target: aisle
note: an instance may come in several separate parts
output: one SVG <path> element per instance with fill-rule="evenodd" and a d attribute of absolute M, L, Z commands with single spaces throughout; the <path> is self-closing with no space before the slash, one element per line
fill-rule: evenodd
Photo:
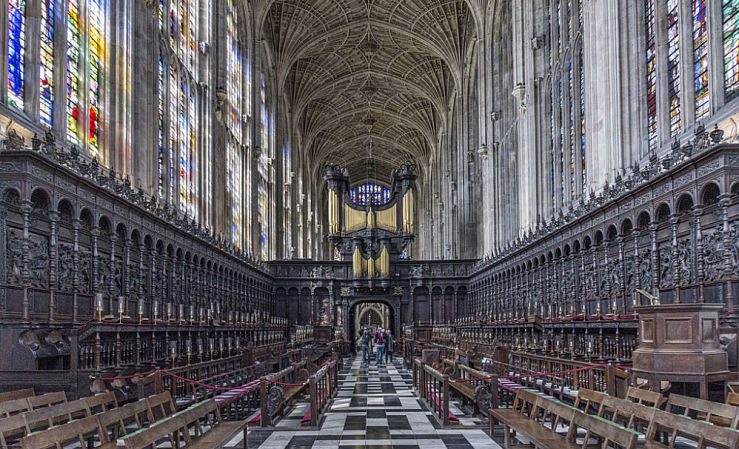
<path fill-rule="evenodd" d="M 345 368 L 340 374 L 340 389 L 320 429 L 316 431 L 280 431 L 258 430 L 250 431 L 248 437 L 248 449 L 316 448 L 327 449 L 438 449 L 496 449 L 501 447 L 480 428 L 447 430 L 441 429 L 432 414 L 413 392 L 411 373 L 401 367 L 401 360 L 396 360 L 394 364 L 377 367 L 373 361 L 369 367 L 361 364 L 361 356 L 345 362 Z M 228 447 L 242 447 L 240 441 L 236 445 Z"/>

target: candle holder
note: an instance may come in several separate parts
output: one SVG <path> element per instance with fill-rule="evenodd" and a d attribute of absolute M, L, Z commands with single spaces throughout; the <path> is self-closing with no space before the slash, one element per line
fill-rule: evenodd
<path fill-rule="evenodd" d="M 118 301 L 118 305 L 119 323 L 123 324 L 122 323 L 123 316 L 125 303 L 125 299 L 123 296 L 119 296 Z"/>
<path fill-rule="evenodd" d="M 98 321 L 102 323 L 103 302 L 103 297 L 102 293 L 97 293 L 96 296 L 96 308 L 98 315 Z"/>

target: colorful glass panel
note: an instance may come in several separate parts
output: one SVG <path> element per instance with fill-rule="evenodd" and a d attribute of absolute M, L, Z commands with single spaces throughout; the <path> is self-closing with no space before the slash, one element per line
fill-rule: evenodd
<path fill-rule="evenodd" d="M 164 160 L 164 118 L 165 96 L 165 68 L 161 52 L 160 52 L 158 64 L 158 148 L 158 195 L 161 200 L 164 196 L 164 181 L 165 177 Z"/>
<path fill-rule="evenodd" d="M 724 56 L 724 71 L 725 91 L 727 99 L 733 98 L 739 91 L 739 0 L 723 0 L 723 34 Z"/>
<path fill-rule="evenodd" d="M 53 94 L 53 83 L 54 53 L 53 49 L 55 17 L 54 14 L 55 4 L 55 0 L 41 0 L 40 38 L 40 99 L 39 108 L 40 120 L 48 126 L 52 126 Z"/>
<path fill-rule="evenodd" d="M 586 195 L 587 183 L 586 154 L 586 142 L 585 119 L 585 99 L 584 76 L 584 66 L 583 47 L 581 42 L 579 54 L 579 73 L 580 95 L 580 140 L 581 162 L 582 190 L 583 199 Z"/>
<path fill-rule="evenodd" d="M 367 205 L 371 200 L 373 204 L 384 204 L 390 201 L 391 195 L 390 189 L 379 185 L 369 183 L 353 187 L 355 188 L 350 189 L 349 194 L 350 200 L 354 203 L 360 205 Z"/>
<path fill-rule="evenodd" d="M 228 190 L 231 196 L 231 218 L 232 240 L 235 245 L 239 248 L 243 248 L 243 200 L 242 196 L 243 188 L 242 172 L 243 168 L 242 164 L 243 160 L 240 153 L 239 148 L 231 139 L 227 139 L 226 143 L 227 165 L 227 180 Z"/>
<path fill-rule="evenodd" d="M 647 75 L 647 96 L 648 118 L 648 145 L 650 149 L 655 149 L 658 142 L 657 123 L 657 103 L 656 99 L 657 95 L 656 72 L 656 48 L 655 25 L 655 0 L 647 0 L 645 5 L 646 11 L 645 23 L 646 23 L 647 44 L 646 53 Z"/>
<path fill-rule="evenodd" d="M 695 91 L 696 111 L 696 120 L 703 117 L 710 111 L 709 84 L 708 59 L 708 39 L 706 13 L 706 4 L 705 0 L 693 0 L 693 34 L 694 56 Z"/>
<path fill-rule="evenodd" d="M 89 136 L 89 148 L 92 155 L 94 156 L 98 154 L 100 149 L 100 126 L 102 122 L 101 114 L 103 73 L 104 69 L 104 32 L 105 34 L 104 21 L 105 15 L 102 0 L 88 0 L 89 33 Z"/>
<path fill-rule="evenodd" d="M 335 246 L 333 250 L 334 256 L 334 260 L 336 261 L 340 261 L 342 260 L 342 256 L 338 248 L 336 247 Z"/>
<path fill-rule="evenodd" d="M 81 112 L 79 108 L 80 94 L 79 90 L 80 68 L 80 60 L 81 50 L 80 46 L 81 38 L 81 24 L 79 14 L 79 5 L 78 0 L 68 0 L 67 4 L 68 12 L 67 37 L 66 88 L 67 86 L 66 122 L 66 135 L 68 140 L 73 143 L 79 143 L 80 119 Z"/>
<path fill-rule="evenodd" d="M 26 4 L 25 0 L 9 0 L 8 7 L 8 101 L 9 105 L 22 110 L 24 106 L 25 70 L 26 12 Z"/>
<path fill-rule="evenodd" d="M 673 136 L 677 135 L 681 127 L 680 92 L 680 69 L 679 18 L 679 0 L 668 0 L 667 5 L 667 36 L 668 58 L 667 62 L 668 78 L 668 96 L 670 105 L 669 109 L 670 125 L 670 135 Z"/>

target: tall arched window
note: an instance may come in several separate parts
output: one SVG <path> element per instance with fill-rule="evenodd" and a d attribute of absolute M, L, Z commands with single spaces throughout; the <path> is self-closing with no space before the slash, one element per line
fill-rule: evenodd
<path fill-rule="evenodd" d="M 244 163 L 245 156 L 243 152 L 244 145 L 243 138 L 242 107 L 243 103 L 242 92 L 243 71 L 242 64 L 242 49 L 238 33 L 239 19 L 233 0 L 226 0 L 226 89 L 227 107 L 225 121 L 229 133 L 226 148 L 229 163 L 227 188 L 231 198 L 231 230 L 233 243 L 239 248 L 248 247 L 248 232 L 245 232 L 245 210 L 244 197 L 249 197 L 248 182 L 244 180 Z"/>
<path fill-rule="evenodd" d="M 207 103 L 206 91 L 199 86 L 210 81 L 205 52 L 200 52 L 201 45 L 205 48 L 209 41 L 210 0 L 170 0 L 169 4 L 161 0 L 158 4 L 158 22 L 163 35 L 161 41 L 157 82 L 158 86 L 157 112 L 159 116 L 158 141 L 158 188 L 160 197 L 174 206 L 181 212 L 205 225 L 210 226 L 211 191 L 209 171 L 211 166 L 209 127 L 207 121 L 202 118 L 201 104 Z"/>
<path fill-rule="evenodd" d="M 55 26 L 55 12 L 56 0 L 41 0 L 40 37 L 40 94 L 39 115 L 41 122 L 50 127 L 52 126 L 53 105 L 54 101 L 53 93 L 54 55 L 53 47 Z"/>
<path fill-rule="evenodd" d="M 739 91 L 739 2 L 732 0 L 723 0 L 723 36 L 724 58 L 724 77 L 725 89 L 727 100 L 735 97 Z"/>
<path fill-rule="evenodd" d="M 8 9 L 8 104 L 22 111 L 24 106 L 25 70 L 26 21 L 26 4 L 25 0 L 9 0 Z"/>
<path fill-rule="evenodd" d="M 551 43 L 552 91 L 552 140 L 551 174 L 552 182 L 552 199 L 555 209 L 567 204 L 577 198 L 585 195 L 587 181 L 586 164 L 584 84 L 582 27 L 583 21 L 582 0 L 557 0 L 552 2 L 549 14 Z"/>
<path fill-rule="evenodd" d="M 107 14 L 102 0 L 68 0 L 67 7 L 68 20 L 67 27 L 67 77 L 66 135 L 69 142 L 77 144 L 85 143 L 92 157 L 105 157 L 102 151 L 102 129 L 104 122 L 104 99 L 107 41 Z M 84 11 L 80 6 L 84 4 Z"/>

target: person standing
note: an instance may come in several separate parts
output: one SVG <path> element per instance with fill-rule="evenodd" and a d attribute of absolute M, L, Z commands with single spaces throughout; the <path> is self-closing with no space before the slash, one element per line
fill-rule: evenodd
<path fill-rule="evenodd" d="M 393 356 L 395 340 L 390 329 L 386 333 L 386 345 L 385 349 L 386 355 L 386 363 L 393 363 Z"/>
<path fill-rule="evenodd" d="M 370 353 L 371 355 L 370 347 L 372 340 L 372 336 L 370 333 L 368 328 L 365 328 L 363 333 L 361 337 L 362 361 L 364 363 L 369 365 L 370 361 Z"/>
<path fill-rule="evenodd" d="M 383 329 L 379 329 L 375 334 L 376 359 L 376 365 L 380 365 L 384 364 L 385 335 Z"/>

